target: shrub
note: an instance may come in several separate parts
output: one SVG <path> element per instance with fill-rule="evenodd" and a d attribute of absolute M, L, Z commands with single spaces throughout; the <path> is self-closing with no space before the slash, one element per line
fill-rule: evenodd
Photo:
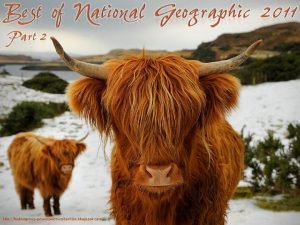
<path fill-rule="evenodd" d="M 244 133 L 245 126 L 244 126 L 241 131 L 241 137 L 243 140 L 245 152 L 244 161 L 246 166 L 250 166 L 248 165 L 250 164 L 252 159 L 253 159 L 255 155 L 254 154 L 254 147 L 252 146 L 253 138 L 254 134 L 248 134 L 246 137 Z"/>
<path fill-rule="evenodd" d="M 203 43 L 198 46 L 196 50 L 192 53 L 192 59 L 197 60 L 203 61 L 204 62 L 208 62 L 215 61 L 216 59 L 216 53 L 211 47 L 211 43 L 209 42 L 205 43 Z"/>
<path fill-rule="evenodd" d="M 288 127 L 288 131 L 289 145 L 285 148 L 281 141 L 281 140 L 275 137 L 273 132 L 269 131 L 267 137 L 257 143 L 253 143 L 253 134 L 246 136 L 244 134 L 244 128 L 241 135 L 245 144 L 245 167 L 251 168 L 251 176 L 249 180 L 247 180 L 251 185 L 253 192 L 267 192 L 272 194 L 277 193 L 285 193 L 300 189 L 300 125 L 294 125 L 290 124 Z"/>
<path fill-rule="evenodd" d="M 28 131 L 42 126 L 42 118 L 52 118 L 65 112 L 68 108 L 65 103 L 57 103 L 49 102 L 51 103 L 35 102 L 21 102 L 14 107 L 11 112 L 2 122 L 2 127 L 0 131 L 1 136 L 11 135 L 20 132 Z"/>
<path fill-rule="evenodd" d="M 65 80 L 62 79 L 51 73 L 46 72 L 44 73 L 40 73 L 32 78 L 33 79 L 28 80 L 23 83 L 23 86 L 33 89 L 49 93 L 60 94 L 64 94 L 66 88 L 68 84 Z"/>
<path fill-rule="evenodd" d="M 10 74 L 5 68 L 1 70 L 3 71 L 0 72 L 0 75 L 10 75 Z"/>
<path fill-rule="evenodd" d="M 288 132 L 287 137 L 288 139 L 292 139 L 296 137 L 300 134 L 300 126 L 299 124 L 295 125 L 294 125 L 290 123 L 291 124 L 288 124 L 287 130 Z"/>
<path fill-rule="evenodd" d="M 242 68 L 238 70 L 233 71 L 233 74 L 237 76 L 241 81 L 242 84 L 257 84 L 265 82 L 288 81 L 288 80 L 297 79 L 300 75 L 300 53 L 282 54 L 278 56 L 268 58 L 261 60 L 256 59 L 246 65 Z"/>
<path fill-rule="evenodd" d="M 238 187 L 235 192 L 233 197 L 231 198 L 236 199 L 252 198 L 253 196 L 253 192 L 251 188 L 249 187 Z"/>
<path fill-rule="evenodd" d="M 292 125 L 294 124 L 289 124 L 288 127 L 288 132 L 287 139 L 288 137 L 290 141 L 289 146 L 289 156 L 291 160 L 290 165 L 291 169 L 291 173 L 292 177 L 296 180 L 295 183 L 296 188 L 300 189 L 300 167 L 299 169 L 300 161 L 300 124 Z"/>
<path fill-rule="evenodd" d="M 274 211 L 300 211 L 300 195 L 288 195 L 279 200 L 275 200 L 262 198 L 256 200 L 256 204 L 260 207 L 264 209 L 266 209 Z"/>
<path fill-rule="evenodd" d="M 273 49 L 276 51 L 285 52 L 300 52 L 300 42 L 293 42 L 289 43 L 281 43 Z"/>
<path fill-rule="evenodd" d="M 220 50 L 225 51 L 229 51 L 231 48 L 232 47 L 228 44 L 225 44 L 219 48 Z"/>

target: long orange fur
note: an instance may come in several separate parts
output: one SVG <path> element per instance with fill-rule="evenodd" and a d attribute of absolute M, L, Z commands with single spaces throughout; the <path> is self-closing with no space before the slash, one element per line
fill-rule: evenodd
<path fill-rule="evenodd" d="M 35 188 L 38 188 L 41 194 L 44 199 L 53 196 L 60 196 L 67 188 L 72 174 L 64 175 L 60 172 L 59 163 L 54 159 L 59 159 L 61 164 L 72 164 L 77 156 L 86 148 L 85 144 L 76 141 L 71 139 L 58 140 L 51 138 L 47 138 L 30 133 L 19 133 L 14 138 L 8 149 L 8 157 L 14 178 L 16 190 L 21 199 L 24 193 L 29 191 L 32 196 Z M 66 155 L 65 151 L 69 152 Z M 33 196 L 29 197 L 33 199 Z"/>
<path fill-rule="evenodd" d="M 198 78 L 198 73 L 201 69 L 198 62 L 184 59 L 173 55 L 159 57 L 133 56 L 122 59 L 109 61 L 105 65 L 109 72 L 107 81 L 90 79 L 84 79 L 76 81 L 69 86 L 68 91 L 69 104 L 72 110 L 84 117 L 93 125 L 97 127 L 101 135 L 113 137 L 115 144 L 111 159 L 112 184 L 110 201 L 113 215 L 118 225 L 224 225 L 228 201 L 234 192 L 243 172 L 243 144 L 239 136 L 226 121 L 226 113 L 236 106 L 240 86 L 238 80 L 229 74 L 215 74 Z M 184 185 L 172 192 L 154 199 L 139 190 L 132 180 L 140 164 L 163 164 L 174 162 L 181 168 L 184 178 Z"/>

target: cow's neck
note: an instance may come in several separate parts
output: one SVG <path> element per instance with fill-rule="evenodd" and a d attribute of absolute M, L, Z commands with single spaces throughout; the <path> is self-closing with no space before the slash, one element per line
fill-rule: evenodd
<path fill-rule="evenodd" d="M 142 205 L 142 210 L 141 208 L 131 211 L 136 213 L 138 215 L 134 215 L 132 218 L 139 218 L 140 221 L 133 221 L 137 223 L 133 223 L 136 224 L 154 225 L 152 224 L 158 225 L 175 224 L 176 216 L 175 218 L 176 212 L 176 202 L 172 203 L 168 201 L 161 203 L 159 202 L 148 204 L 144 202 L 140 205 Z"/>

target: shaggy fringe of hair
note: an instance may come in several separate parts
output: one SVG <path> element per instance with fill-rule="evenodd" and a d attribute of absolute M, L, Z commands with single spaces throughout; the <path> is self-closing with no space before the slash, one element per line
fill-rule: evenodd
<path fill-rule="evenodd" d="M 103 105 L 102 100 L 103 93 L 106 87 L 106 82 L 102 80 L 91 79 L 89 78 L 85 78 L 76 81 L 70 84 L 67 89 L 67 93 L 68 103 L 71 110 L 76 113 L 81 117 L 85 118 L 85 119 L 92 127 L 97 128 L 100 132 L 100 136 L 104 144 L 104 150 L 105 152 L 105 147 L 109 138 L 113 138 L 111 129 L 111 125 L 108 112 Z"/>
<path fill-rule="evenodd" d="M 238 79 L 226 74 L 217 74 L 198 78 L 199 63 L 195 61 L 188 61 L 176 56 L 147 57 L 143 56 L 130 56 L 124 59 L 110 60 L 105 64 L 109 72 L 108 81 L 87 78 L 76 81 L 69 85 L 67 92 L 70 109 L 83 117 L 94 127 L 100 131 L 102 140 L 106 146 L 108 138 L 114 139 L 113 131 L 121 130 L 126 136 L 135 149 L 148 149 L 150 155 L 157 148 L 169 149 L 173 152 L 187 134 L 191 127 L 198 123 L 203 127 L 223 119 L 226 112 L 237 104 L 239 85 Z M 113 122 L 118 127 L 113 127 Z"/>
<path fill-rule="evenodd" d="M 184 138 L 192 128 L 196 124 L 201 112 L 201 108 L 204 104 L 205 99 L 202 91 L 199 85 L 197 73 L 199 69 L 197 64 L 192 61 L 185 61 L 181 58 L 177 56 L 165 56 L 154 58 L 140 57 L 132 56 L 122 60 L 115 60 L 109 61 L 106 65 L 111 72 L 108 77 L 107 84 L 107 88 L 103 95 L 102 101 L 108 110 L 111 117 L 106 130 L 110 129 L 112 119 L 119 130 L 124 133 L 134 148 L 139 149 L 147 149 L 149 155 L 153 155 L 153 150 L 158 154 L 162 152 L 157 152 L 158 148 L 171 150 L 167 152 L 171 154 L 178 153 L 175 148 L 182 143 Z M 166 157 L 162 155 L 160 157 Z"/>

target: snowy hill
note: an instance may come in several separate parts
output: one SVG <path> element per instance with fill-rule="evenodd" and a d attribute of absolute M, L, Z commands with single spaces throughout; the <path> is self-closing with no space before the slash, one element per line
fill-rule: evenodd
<path fill-rule="evenodd" d="M 98 132 L 92 130 L 86 141 L 87 151 L 77 158 L 72 180 L 67 190 L 62 197 L 61 202 L 62 215 L 53 217 L 54 222 L 44 217 L 41 198 L 37 190 L 35 194 L 36 210 L 20 210 L 19 200 L 14 188 L 13 180 L 6 155 L 7 148 L 14 136 L 0 138 L 0 162 L 4 162 L 4 166 L 0 166 L 0 224 L 39 224 L 44 225 L 57 224 L 64 225 L 83 224 L 84 220 L 91 222 L 84 224 L 111 225 L 115 222 L 110 218 L 108 201 L 111 181 L 110 180 L 109 161 L 105 160 L 100 138 Z M 300 88 L 300 80 L 285 82 L 269 83 L 253 86 L 246 86 L 242 88 L 239 107 L 228 117 L 235 130 L 240 131 L 243 125 L 247 125 L 247 132 L 254 132 L 257 138 L 264 137 L 267 129 L 274 129 L 283 135 L 288 122 L 300 122 L 299 92 Z M 295 225 L 300 223 L 300 212 L 273 212 L 260 209 L 256 207 L 253 200 L 231 200 L 228 218 L 228 225 L 270 225 Z M 35 130 L 37 134 L 59 138 L 69 137 L 80 138 L 90 129 L 84 121 L 75 116 L 71 112 L 67 112 L 57 118 L 44 120 L 45 124 L 42 128 Z M 7 106 L 5 112 L 20 100 L 24 100 L 20 93 L 20 82 L 15 77 L 8 77 L 0 81 L 0 109 L 3 114 L 3 105 Z M 45 96 L 39 92 L 24 88 L 21 93 L 27 93 L 25 99 L 31 100 L 33 99 L 46 101 L 55 99 L 61 102 L 65 97 L 48 94 Z M 2 103 L 6 101 L 13 101 L 8 99 L 14 99 L 12 104 Z M 109 144 L 106 151 L 109 156 Z"/>
<path fill-rule="evenodd" d="M 243 126 L 246 125 L 245 133 L 254 133 L 256 138 L 259 139 L 267 135 L 266 134 L 267 130 L 273 130 L 284 138 L 288 123 L 300 123 L 300 80 L 291 80 L 293 81 L 270 83 L 265 83 L 254 86 L 243 86 L 240 95 L 239 104 L 238 108 L 231 113 L 228 117 L 229 121 L 236 130 L 240 132 Z"/>

